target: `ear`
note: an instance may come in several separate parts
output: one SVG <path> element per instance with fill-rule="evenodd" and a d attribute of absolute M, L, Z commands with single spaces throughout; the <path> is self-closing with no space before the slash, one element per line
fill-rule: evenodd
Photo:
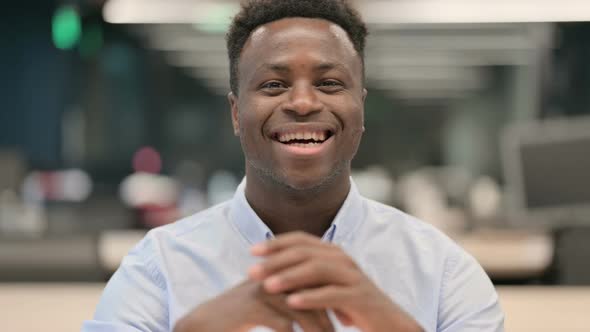
<path fill-rule="evenodd" d="M 229 92 L 227 96 L 229 104 L 230 104 L 231 111 L 232 123 L 234 131 L 234 135 L 239 136 L 240 132 L 239 123 L 239 113 L 237 104 L 238 104 L 236 95 L 233 94 L 233 92 Z"/>
<path fill-rule="evenodd" d="M 364 105 L 368 92 L 369 91 L 365 88 L 363 88 L 362 97 L 362 101 Z M 365 128 L 364 124 L 363 122 L 363 124 L 362 129 L 363 134 L 365 132 Z M 364 114 L 363 115 L 363 121 L 364 122 Z"/>

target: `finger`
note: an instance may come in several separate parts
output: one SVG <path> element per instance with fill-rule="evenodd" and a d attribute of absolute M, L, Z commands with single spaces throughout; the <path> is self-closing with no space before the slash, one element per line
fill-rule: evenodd
<path fill-rule="evenodd" d="M 271 276 L 263 281 L 264 288 L 267 292 L 275 294 L 277 293 L 295 291 L 305 288 L 316 287 L 330 285 L 339 285 L 343 286 L 354 285 L 360 281 L 359 271 L 343 264 L 338 264 L 334 262 L 325 262 L 321 260 L 311 260 L 295 266 L 285 269 L 277 274 Z"/>
<path fill-rule="evenodd" d="M 276 332 L 295 332 L 292 319 L 287 319 L 287 318 L 276 315 L 277 316 L 271 316 L 267 317 L 263 323 L 260 325 L 270 328 Z"/>
<path fill-rule="evenodd" d="M 293 321 L 297 322 L 305 332 L 313 332 L 334 331 L 332 324 L 325 310 L 292 310 L 287 304 L 286 295 L 282 294 L 271 294 L 265 293 L 261 287 L 259 290 L 262 296 L 261 299 L 264 302 L 266 310 L 261 311 L 272 310 L 278 316 L 286 317 Z"/>
<path fill-rule="evenodd" d="M 248 329 L 244 331 L 249 331 L 254 328 L 258 326 L 264 326 L 270 328 L 275 331 L 288 332 L 295 332 L 293 325 L 293 316 L 287 313 L 294 310 L 287 308 L 280 308 L 277 306 L 270 305 L 267 301 L 263 308 L 258 308 L 256 311 L 255 317 L 252 317 L 252 324 L 248 324 Z"/>
<path fill-rule="evenodd" d="M 292 232 L 280 235 L 273 239 L 269 241 L 260 243 L 255 245 L 251 247 L 251 253 L 256 256 L 263 256 L 295 245 L 318 246 L 325 246 L 326 244 L 319 238 L 310 234 L 300 231 Z"/>
<path fill-rule="evenodd" d="M 325 310 L 316 310 L 314 311 L 313 311 L 317 316 L 321 326 L 323 327 L 323 331 L 335 331 L 335 329 L 330 319 L 327 311 Z"/>
<path fill-rule="evenodd" d="M 353 321 L 352 318 L 343 312 L 338 310 L 334 311 L 334 312 L 339 321 L 345 326 L 351 326 L 353 325 Z"/>
<path fill-rule="evenodd" d="M 314 332 L 333 331 L 333 327 L 331 322 L 327 316 L 327 313 L 323 310 L 292 310 L 286 303 L 286 296 L 281 294 L 279 295 L 273 295 L 269 294 L 264 297 L 264 301 L 268 307 L 275 311 L 277 315 L 290 318 L 290 320 L 298 323 L 305 332 Z"/>
<path fill-rule="evenodd" d="M 286 268 L 303 262 L 313 256 L 321 254 L 315 249 L 297 247 L 287 249 L 274 254 L 264 261 L 252 266 L 249 270 L 249 275 L 252 279 L 261 280 Z"/>
<path fill-rule="evenodd" d="M 287 297 L 287 305 L 294 309 L 302 310 L 325 309 L 337 309 L 351 304 L 349 302 L 354 300 L 354 296 L 350 288 L 331 285 L 318 288 L 303 290 L 296 293 L 292 294 Z"/>
<path fill-rule="evenodd" d="M 331 332 L 335 330 L 325 311 L 321 310 L 320 311 L 316 310 L 312 311 L 308 310 L 302 311 L 291 311 L 293 319 L 300 325 L 304 332 Z"/>

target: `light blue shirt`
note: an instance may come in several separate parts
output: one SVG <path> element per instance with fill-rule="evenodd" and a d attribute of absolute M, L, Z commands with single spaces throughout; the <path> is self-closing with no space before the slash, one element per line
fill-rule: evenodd
<path fill-rule="evenodd" d="M 250 256 L 249 249 L 253 244 L 268 240 L 273 235 L 247 202 L 244 192 L 245 180 L 238 188 L 233 199 L 172 224 L 152 230 L 124 259 L 121 265 L 108 283 L 100 300 L 93 320 L 84 322 L 82 330 L 86 332 L 155 332 L 172 331 L 176 321 L 200 304 L 241 282 L 247 277 L 247 269 L 260 259 Z M 393 208 L 362 197 L 353 183 L 348 196 L 323 239 L 337 244 L 354 259 L 366 274 L 396 303 L 408 313 L 428 332 L 462 332 L 475 331 L 482 332 L 503 331 L 504 317 L 493 285 L 478 263 L 450 239 L 433 227 Z M 357 329 L 343 326 L 331 315 L 337 331 L 357 331 Z"/>

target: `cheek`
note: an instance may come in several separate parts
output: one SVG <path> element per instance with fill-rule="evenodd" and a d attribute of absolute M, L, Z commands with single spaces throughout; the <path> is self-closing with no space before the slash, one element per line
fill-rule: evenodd
<path fill-rule="evenodd" d="M 263 128 L 271 112 L 266 111 L 264 105 L 252 102 L 241 107 L 238 119 L 240 127 L 240 140 L 245 152 L 251 156 L 258 154 L 257 150 L 259 150 L 264 139 L 263 134 Z"/>
<path fill-rule="evenodd" d="M 355 108 L 350 110 L 346 113 L 347 117 L 347 121 L 349 132 L 351 144 L 349 146 L 353 155 L 355 154 L 360 144 L 361 139 L 364 132 L 364 112 L 362 108 Z"/>
<path fill-rule="evenodd" d="M 362 127 L 354 130 L 351 136 L 352 143 L 351 146 L 352 151 L 351 151 L 353 155 L 356 154 L 357 151 L 360 144 L 361 139 L 364 132 L 363 128 Z"/>
<path fill-rule="evenodd" d="M 260 127 L 262 122 L 260 118 L 259 120 L 260 115 L 258 111 L 260 108 L 257 104 L 253 103 L 247 103 L 249 104 L 240 105 L 239 121 L 242 134 L 243 138 L 252 137 L 255 132 L 260 132 Z"/>
<path fill-rule="evenodd" d="M 353 137 L 356 138 L 361 136 L 364 130 L 364 113 L 363 108 L 359 107 L 353 107 L 355 108 L 350 108 L 344 113 L 345 119 L 345 125 L 347 125 L 350 132 Z"/>

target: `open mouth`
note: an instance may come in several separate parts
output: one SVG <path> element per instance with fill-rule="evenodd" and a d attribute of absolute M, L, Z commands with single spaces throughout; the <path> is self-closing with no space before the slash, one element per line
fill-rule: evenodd
<path fill-rule="evenodd" d="M 295 132 L 275 133 L 272 138 L 279 143 L 295 147 L 310 148 L 320 145 L 329 139 L 334 134 L 329 130 L 322 130 L 318 131 L 299 131 Z"/>

